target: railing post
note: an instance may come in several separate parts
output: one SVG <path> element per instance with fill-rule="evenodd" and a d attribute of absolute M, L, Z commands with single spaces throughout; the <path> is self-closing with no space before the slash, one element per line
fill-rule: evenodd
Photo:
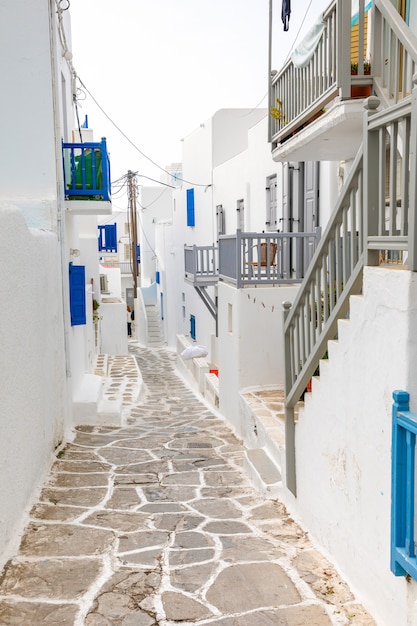
<path fill-rule="evenodd" d="M 242 249 L 241 251 L 242 241 L 241 230 L 237 228 L 236 235 L 236 288 L 240 290 L 242 283 Z"/>
<path fill-rule="evenodd" d="M 408 252 L 407 266 L 410 271 L 417 271 L 417 218 L 416 214 L 417 210 L 417 74 L 413 74 L 413 84 L 411 110 L 410 148 L 410 187 L 409 210 Z"/>
<path fill-rule="evenodd" d="M 337 27 L 338 31 L 337 46 L 337 82 L 339 89 L 339 95 L 342 100 L 350 99 L 351 95 L 350 91 L 351 83 L 350 65 L 351 51 L 351 0 L 338 0 L 337 5 Z"/>
<path fill-rule="evenodd" d="M 294 407 L 289 407 L 286 401 L 288 392 L 291 388 L 291 373 L 290 356 L 291 352 L 290 347 L 290 335 L 284 331 L 284 353 L 285 387 L 284 391 L 285 403 L 285 446 L 286 468 L 286 486 L 296 497 L 296 468 L 295 445 L 295 432 Z M 283 309 L 283 325 L 285 330 L 285 323 L 292 305 L 290 302 L 286 301 L 282 303 Z"/>
<path fill-rule="evenodd" d="M 379 204 L 382 200 L 379 196 L 379 156 L 381 148 L 379 144 L 379 135 L 377 131 L 369 131 L 368 126 L 368 121 L 370 116 L 375 113 L 380 103 L 379 99 L 371 95 L 364 103 L 363 146 L 363 170 L 364 174 L 363 187 L 363 249 L 365 252 L 365 257 L 364 264 L 370 266 L 377 266 L 379 263 L 379 254 L 377 250 L 368 250 L 368 236 L 378 236 Z"/>

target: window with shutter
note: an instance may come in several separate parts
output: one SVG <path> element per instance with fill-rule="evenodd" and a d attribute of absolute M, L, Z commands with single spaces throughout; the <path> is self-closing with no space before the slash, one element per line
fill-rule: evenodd
<path fill-rule="evenodd" d="M 117 252 L 117 224 L 115 223 L 113 224 L 99 225 L 98 250 L 101 251 L 113 252 Z"/>
<path fill-rule="evenodd" d="M 266 183 L 266 220 L 265 222 L 267 231 L 277 231 L 277 176 L 276 174 L 267 178 Z"/>
<path fill-rule="evenodd" d="M 187 219 L 187 226 L 195 227 L 195 208 L 194 193 L 194 189 L 188 189 L 186 192 Z"/>
<path fill-rule="evenodd" d="M 196 340 L 196 320 L 194 315 L 190 315 L 190 335 L 193 340 Z"/>
<path fill-rule="evenodd" d="M 218 205 L 216 206 L 217 228 L 218 236 L 221 235 L 225 234 L 226 230 L 225 229 L 225 212 L 222 205 Z"/>
<path fill-rule="evenodd" d="M 69 263 L 69 279 L 70 301 L 70 308 L 71 324 L 72 326 L 79 325 L 86 325 L 86 301 L 85 278 L 85 266 L 75 266 L 71 263 Z"/>

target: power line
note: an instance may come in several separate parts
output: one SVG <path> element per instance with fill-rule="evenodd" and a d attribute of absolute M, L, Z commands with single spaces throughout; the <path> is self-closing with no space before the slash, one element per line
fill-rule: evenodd
<path fill-rule="evenodd" d="M 110 122 L 122 135 L 132 146 L 136 150 L 145 158 L 155 166 L 176 180 L 181 180 L 179 181 L 198 187 L 196 186 L 206 187 L 211 185 L 192 182 L 179 177 L 176 175 L 172 174 L 154 161 L 143 152 L 121 129 L 110 117 L 101 106 L 85 85 L 79 76 L 77 75 L 78 80 L 84 89 L 89 95 L 92 99 L 96 105 Z M 153 181 L 159 184 L 165 184 L 158 181 Z"/>

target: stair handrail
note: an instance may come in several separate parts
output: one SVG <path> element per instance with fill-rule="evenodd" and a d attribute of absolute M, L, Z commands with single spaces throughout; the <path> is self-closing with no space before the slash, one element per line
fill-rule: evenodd
<path fill-rule="evenodd" d="M 328 341 L 336 336 L 338 319 L 345 316 L 349 308 L 349 297 L 360 289 L 364 264 L 363 237 L 363 153 L 361 148 L 356 157 L 326 228 L 323 234 L 299 291 L 293 303 L 284 303 L 285 381 L 285 405 L 293 408 L 297 403 L 325 353 Z"/>
<path fill-rule="evenodd" d="M 389 102 L 394 103 L 410 94 L 412 87 L 412 78 L 417 69 L 417 37 L 406 24 L 390 0 L 374 0 L 374 7 L 375 12 L 372 57 L 372 75 L 380 79 L 375 86 L 378 97 L 384 94 L 378 92 L 379 81 Z"/>

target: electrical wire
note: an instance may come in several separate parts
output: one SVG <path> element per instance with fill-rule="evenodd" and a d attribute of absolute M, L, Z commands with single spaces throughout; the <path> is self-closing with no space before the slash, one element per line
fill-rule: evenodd
<path fill-rule="evenodd" d="M 105 116 L 110 122 L 122 135 L 132 146 L 136 150 L 145 158 L 155 166 L 165 173 L 170 176 L 174 179 L 194 186 L 195 187 L 201 186 L 202 187 L 210 187 L 212 184 L 204 184 L 192 182 L 171 173 L 161 166 L 154 161 L 143 152 L 121 129 L 110 117 L 101 106 L 96 99 L 91 93 L 86 86 L 79 76 L 77 75 L 78 80 L 83 88 L 92 99 L 96 105 Z M 149 179 L 160 184 L 165 184 L 153 179 Z"/>

